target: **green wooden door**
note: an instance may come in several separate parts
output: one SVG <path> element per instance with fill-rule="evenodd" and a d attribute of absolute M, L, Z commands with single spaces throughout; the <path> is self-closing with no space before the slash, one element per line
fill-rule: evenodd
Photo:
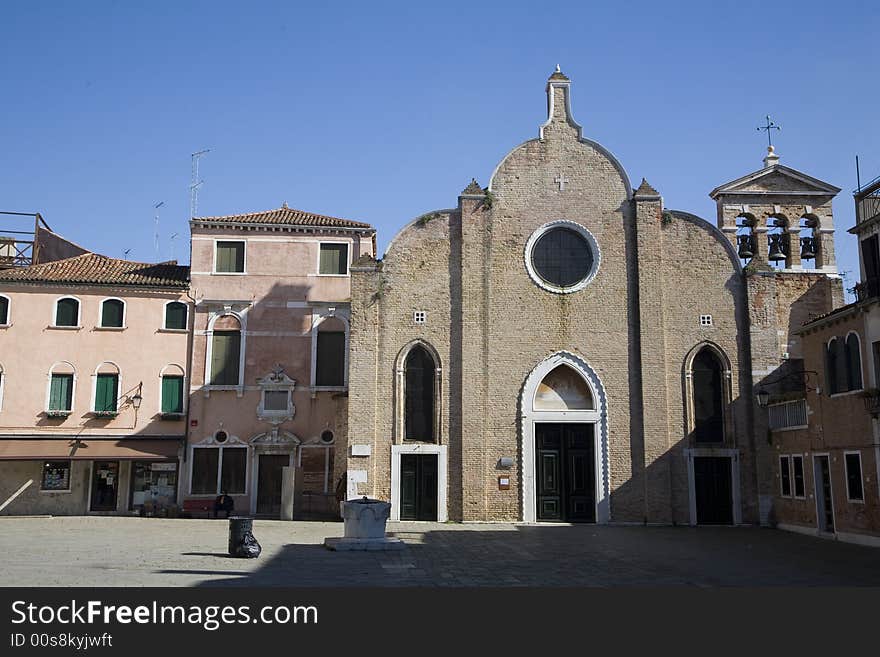
<path fill-rule="evenodd" d="M 400 494 L 401 520 L 419 520 L 436 521 L 438 517 L 438 454 L 402 454 L 401 459 L 401 489 Z"/>

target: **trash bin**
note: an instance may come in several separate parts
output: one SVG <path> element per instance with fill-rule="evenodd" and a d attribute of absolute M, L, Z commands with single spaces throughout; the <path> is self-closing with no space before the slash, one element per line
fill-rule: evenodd
<path fill-rule="evenodd" d="M 253 519 L 249 517 L 235 516 L 231 516 L 229 520 L 228 552 L 230 556 L 237 557 L 254 558 L 260 555 L 261 548 L 252 533 L 253 523 Z"/>

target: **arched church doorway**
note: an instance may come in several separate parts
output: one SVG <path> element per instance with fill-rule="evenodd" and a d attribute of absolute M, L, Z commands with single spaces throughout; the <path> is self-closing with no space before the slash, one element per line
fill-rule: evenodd
<path fill-rule="evenodd" d="M 523 519 L 527 521 L 550 522 L 604 522 L 608 520 L 607 483 L 607 433 L 604 394 L 594 372 L 573 354 L 559 353 L 543 362 L 528 376 L 522 398 L 522 463 Z"/>

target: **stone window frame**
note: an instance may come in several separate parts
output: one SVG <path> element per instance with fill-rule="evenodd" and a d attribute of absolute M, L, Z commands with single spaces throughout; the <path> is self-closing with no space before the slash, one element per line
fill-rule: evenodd
<path fill-rule="evenodd" d="M 713 316 L 710 314 L 701 314 L 700 317 L 700 326 L 704 328 L 714 327 Z"/>
<path fill-rule="evenodd" d="M 82 314 L 83 310 L 82 305 L 82 301 L 78 297 L 71 295 L 64 295 L 55 299 L 54 303 L 52 305 L 52 314 L 50 328 L 64 330 L 77 330 L 82 328 Z M 57 325 L 58 309 L 59 302 L 69 299 L 76 301 L 77 305 L 77 319 L 74 325 Z"/>
<path fill-rule="evenodd" d="M 171 416 L 178 416 L 182 417 L 187 413 L 189 399 L 188 388 L 189 381 L 185 368 L 178 363 L 168 363 L 160 369 L 158 380 L 158 406 L 157 411 L 160 416 L 169 416 L 167 419 L 177 419 Z M 183 381 L 182 400 L 182 410 L 178 413 L 165 413 L 163 410 L 164 401 L 163 397 L 164 391 L 164 377 L 181 377 Z"/>
<path fill-rule="evenodd" d="M 228 276 L 242 276 L 248 274 L 247 259 L 248 243 L 247 239 L 231 237 L 218 237 L 213 239 L 212 243 L 213 247 L 211 275 Z M 219 242 L 228 243 L 236 242 L 243 245 L 242 267 L 242 271 L 218 271 L 217 268 Z"/>
<path fill-rule="evenodd" d="M 247 338 L 247 309 L 239 311 L 234 310 L 228 305 L 221 310 L 213 312 L 207 324 L 204 375 L 204 393 L 208 397 L 211 391 L 224 390 L 235 390 L 240 398 L 243 394 L 246 346 Z M 212 367 L 214 327 L 217 321 L 226 316 L 230 316 L 236 318 L 239 324 L 240 340 L 239 367 L 239 379 L 237 383 L 231 385 L 211 384 L 212 372 Z"/>
<path fill-rule="evenodd" d="M 326 277 L 350 277 L 351 273 L 351 266 L 353 258 L 353 242 L 349 240 L 337 239 L 323 239 L 318 242 L 316 272 L 315 276 Z M 346 246 L 345 273 L 321 273 L 321 253 L 323 245 L 337 245 L 341 244 Z"/>
<path fill-rule="evenodd" d="M 78 378 L 78 374 L 75 366 L 69 361 L 55 361 L 47 372 L 47 380 L 44 413 L 57 415 L 64 414 L 69 415 L 73 412 L 76 402 L 76 389 Z M 72 376 L 71 385 L 71 401 L 69 409 L 51 409 L 51 396 L 53 374 L 68 375 Z M 60 367 L 63 369 L 69 368 L 70 371 L 54 371 Z"/>
<path fill-rule="evenodd" d="M 252 459 L 252 449 L 248 443 L 240 439 L 237 435 L 233 435 L 221 428 L 198 443 L 193 444 L 189 446 L 190 456 L 188 460 L 187 477 L 187 495 L 199 498 L 212 498 L 221 493 L 222 477 L 223 451 L 227 449 L 245 449 L 245 457 L 244 475 L 245 479 L 243 493 L 229 493 L 230 496 L 238 496 L 247 495 L 252 480 L 249 464 Z M 193 493 L 193 466 L 194 462 L 193 453 L 197 449 L 219 449 L 216 487 L 217 491 L 213 493 Z M 222 430 L 227 434 L 227 439 L 221 443 L 216 440 L 215 435 Z"/>
<path fill-rule="evenodd" d="M 710 341 L 702 341 L 696 345 L 688 352 L 684 363 L 685 409 L 686 420 L 685 427 L 685 436 L 690 446 L 694 447 L 715 445 L 722 446 L 731 444 L 734 434 L 731 413 L 733 398 L 732 362 L 720 346 Z M 697 443 L 691 436 L 695 429 L 695 415 L 693 381 L 693 363 L 697 355 L 705 348 L 710 349 L 721 364 L 722 370 L 722 440 L 714 443 Z"/>
<path fill-rule="evenodd" d="M 599 270 L 601 259 L 601 252 L 597 240 L 586 227 L 576 222 L 565 219 L 560 219 L 543 224 L 532 233 L 526 243 L 524 251 L 524 262 L 527 273 L 534 283 L 542 289 L 557 294 L 571 294 L 584 289 L 593 281 Z M 580 282 L 568 287 L 560 287 L 546 281 L 535 270 L 532 260 L 533 251 L 541 237 L 550 231 L 557 228 L 567 228 L 581 235 L 587 242 L 593 253 L 593 263 L 587 275 Z"/>
<path fill-rule="evenodd" d="M 310 388 L 312 392 L 325 391 L 343 392 L 348 390 L 349 381 L 350 347 L 350 334 L 351 324 L 348 310 L 336 307 L 318 308 L 313 309 L 312 319 L 310 332 L 311 338 Z M 317 361 L 318 353 L 318 334 L 320 330 L 320 325 L 328 319 L 337 319 L 343 323 L 344 338 L 343 386 L 317 386 L 318 365 Z"/>
<path fill-rule="evenodd" d="M 188 331 L 190 308 L 188 304 L 178 299 L 173 299 L 166 302 L 163 306 L 162 327 L 160 330 L 164 332 L 170 332 L 187 333 Z M 168 328 L 168 307 L 173 304 L 180 304 L 184 306 L 185 312 L 185 326 L 182 328 Z"/>
<path fill-rule="evenodd" d="M 439 354 L 432 344 L 422 339 L 415 339 L 406 344 L 399 352 L 395 361 L 394 400 L 393 445 L 439 445 L 444 444 L 442 437 L 442 364 Z M 410 352 L 417 346 L 423 347 L 435 363 L 434 376 L 433 442 L 413 441 L 405 441 L 405 400 L 406 378 L 406 362 Z"/>

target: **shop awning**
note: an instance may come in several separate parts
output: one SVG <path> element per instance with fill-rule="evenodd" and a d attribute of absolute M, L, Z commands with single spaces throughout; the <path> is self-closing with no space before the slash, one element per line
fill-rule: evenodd
<path fill-rule="evenodd" d="M 177 459 L 180 443 L 179 439 L 149 439 L 143 438 L 97 439 L 64 437 L 49 439 L 27 439 L 5 438 L 0 439 L 0 460 L 35 460 L 58 459 L 91 460 L 130 460 L 153 459 Z"/>

